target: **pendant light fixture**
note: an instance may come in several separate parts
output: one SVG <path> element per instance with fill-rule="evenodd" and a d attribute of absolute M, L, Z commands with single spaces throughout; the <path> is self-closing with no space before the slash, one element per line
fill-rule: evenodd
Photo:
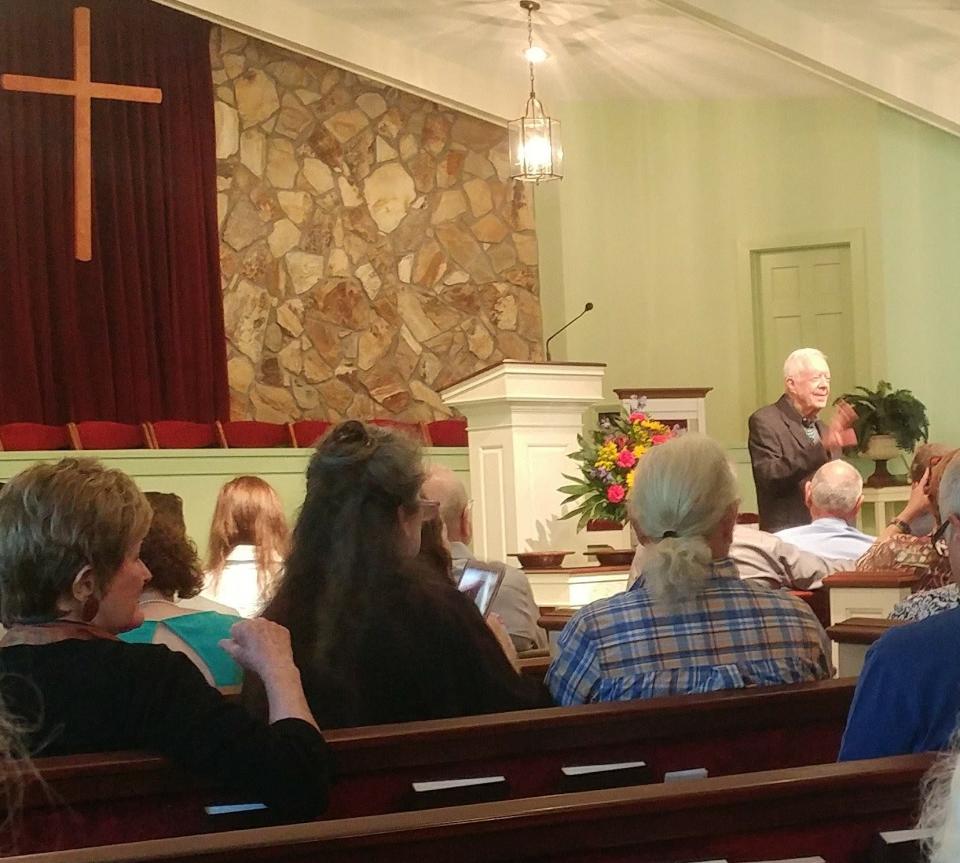
<path fill-rule="evenodd" d="M 563 156 L 560 135 L 560 122 L 546 115 L 535 93 L 534 63 L 537 57 L 545 59 L 546 53 L 533 45 L 532 30 L 532 12 L 540 10 L 540 3 L 535 0 L 520 0 L 519 6 L 527 13 L 528 46 L 524 55 L 528 60 L 530 84 L 530 90 L 523 116 L 508 123 L 510 178 L 537 183 L 548 180 L 563 179 Z"/>

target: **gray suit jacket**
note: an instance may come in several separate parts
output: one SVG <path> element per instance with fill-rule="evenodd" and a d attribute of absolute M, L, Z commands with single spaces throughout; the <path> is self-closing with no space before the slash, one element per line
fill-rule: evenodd
<path fill-rule="evenodd" d="M 771 532 L 808 523 L 812 520 L 803 500 L 803 483 L 822 465 L 833 458 L 839 457 L 839 452 L 827 452 L 821 444 L 811 442 L 804 431 L 800 416 L 785 394 L 776 403 L 761 408 L 749 417 L 749 433 L 748 444 L 756 489 L 761 530 Z M 817 420 L 816 426 L 821 438 L 826 430 L 825 425 Z"/>
<path fill-rule="evenodd" d="M 539 609 L 535 601 L 529 581 L 522 572 L 505 564 L 505 574 L 499 590 L 490 608 L 491 612 L 500 616 L 517 650 L 521 652 L 533 649 L 542 649 L 548 646 L 546 634 L 538 625 Z M 461 573 L 467 561 L 474 557 L 469 547 L 462 542 L 451 542 L 450 547 L 455 575 Z"/>

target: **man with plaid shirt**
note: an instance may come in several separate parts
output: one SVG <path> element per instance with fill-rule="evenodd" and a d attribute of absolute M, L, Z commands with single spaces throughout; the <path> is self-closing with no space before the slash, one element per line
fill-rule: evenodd
<path fill-rule="evenodd" d="M 807 604 L 788 593 L 740 579 L 735 566 L 729 560 L 713 561 L 703 589 L 692 603 L 674 611 L 658 607 L 641 578 L 626 592 L 592 603 L 575 614 L 558 639 L 559 655 L 549 668 L 546 681 L 553 697 L 560 705 L 623 700 L 825 679 L 831 676 L 829 639 Z"/>
<path fill-rule="evenodd" d="M 558 640 L 559 653 L 548 670 L 546 682 L 556 702 L 563 705 L 642 698 L 825 679 L 831 677 L 830 645 L 825 632 L 809 607 L 796 597 L 752 581 L 743 581 L 729 557 L 739 502 L 736 480 L 722 446 L 705 436 L 689 434 L 653 448 L 639 461 L 629 505 L 630 515 L 643 546 L 639 578 L 626 592 L 589 604 L 572 617 Z"/>

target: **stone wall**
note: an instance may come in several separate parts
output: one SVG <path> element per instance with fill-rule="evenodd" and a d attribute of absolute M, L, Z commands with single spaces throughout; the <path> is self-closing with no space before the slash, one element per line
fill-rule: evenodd
<path fill-rule="evenodd" d="M 232 417 L 280 421 L 294 419 L 390 416 L 410 420 L 430 420 L 450 413 L 436 394 L 444 385 L 503 358 L 541 359 L 542 352 L 536 239 L 529 188 L 507 180 L 506 130 L 226 29 L 213 28 L 211 46 L 216 112 L 221 259 Z"/>

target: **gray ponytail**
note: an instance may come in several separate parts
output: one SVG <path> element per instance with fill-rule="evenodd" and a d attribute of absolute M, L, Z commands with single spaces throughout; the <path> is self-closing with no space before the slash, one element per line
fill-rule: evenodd
<path fill-rule="evenodd" d="M 649 539 L 643 558 L 642 575 L 646 586 L 656 601 L 673 606 L 680 605 L 696 597 L 702 589 L 708 574 L 712 556 L 707 539 L 738 498 L 736 479 L 722 447 L 712 439 L 698 434 L 687 434 L 654 448 L 643 456 L 638 465 L 628 510 L 638 532 Z"/>

